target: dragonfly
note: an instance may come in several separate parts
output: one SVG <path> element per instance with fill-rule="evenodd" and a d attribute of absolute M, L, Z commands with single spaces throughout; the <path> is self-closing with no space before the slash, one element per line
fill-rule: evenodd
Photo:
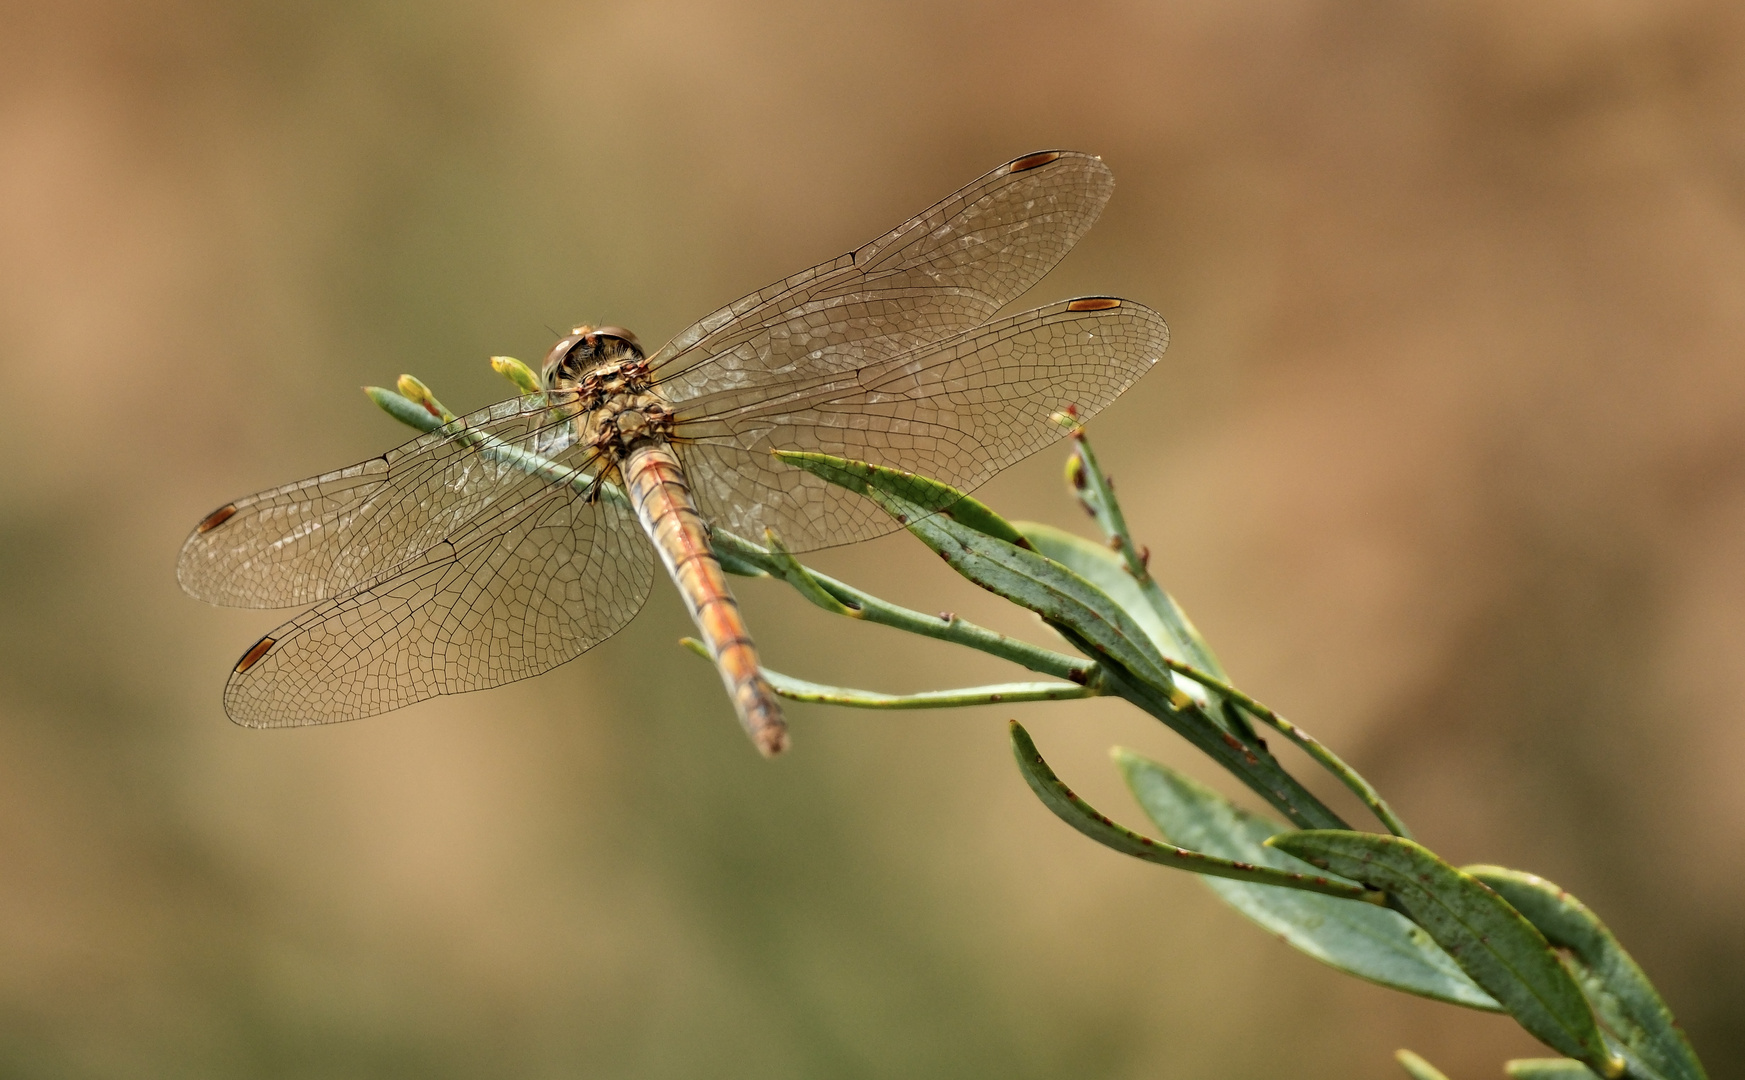
<path fill-rule="evenodd" d="M 579 325 L 549 350 L 536 392 L 488 406 L 363 463 L 229 502 L 202 519 L 180 550 L 177 577 L 190 596 L 222 606 L 308 608 L 252 645 L 229 673 L 223 704 L 233 722 L 263 729 L 346 721 L 538 675 L 578 656 L 627 625 L 651 593 L 655 553 L 682 595 L 745 730 L 766 757 L 788 746 L 786 722 L 711 542 L 711 529 L 775 538 L 797 553 L 868 539 L 903 527 L 864 498 L 781 461 L 772 450 L 812 451 L 920 473 L 967 491 L 1064 435 L 1058 413 L 1094 416 L 1157 362 L 1169 342 L 1165 320 L 1145 305 L 1109 296 L 1076 297 L 1000 319 L 994 316 L 1053 268 L 1097 220 L 1113 189 L 1113 175 L 1099 157 L 1054 149 L 1014 158 L 864 246 L 765 287 L 702 318 L 650 356 L 625 328 Z"/>

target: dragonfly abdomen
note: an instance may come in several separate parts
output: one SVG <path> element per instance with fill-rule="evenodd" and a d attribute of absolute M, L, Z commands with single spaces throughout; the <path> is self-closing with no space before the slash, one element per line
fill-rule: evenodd
<path fill-rule="evenodd" d="M 742 725 L 764 756 L 773 756 L 787 747 L 787 729 L 776 697 L 760 673 L 758 655 L 725 575 L 710 546 L 707 529 L 696 507 L 680 464 L 668 445 L 653 439 L 639 440 L 620 462 L 628 493 L 645 531 L 656 546 L 716 664 Z"/>

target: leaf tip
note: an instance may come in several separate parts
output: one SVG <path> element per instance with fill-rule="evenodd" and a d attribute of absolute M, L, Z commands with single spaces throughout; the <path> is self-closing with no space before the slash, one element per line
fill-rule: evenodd
<path fill-rule="evenodd" d="M 1395 1061 L 1415 1080 L 1447 1080 L 1444 1074 L 1422 1057 L 1410 1050 L 1402 1048 L 1395 1053 Z"/>

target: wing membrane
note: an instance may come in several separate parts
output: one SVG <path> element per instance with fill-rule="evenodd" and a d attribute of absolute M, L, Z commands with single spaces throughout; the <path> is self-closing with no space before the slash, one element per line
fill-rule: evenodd
<path fill-rule="evenodd" d="M 1051 416 L 1071 404 L 1085 419 L 1104 408 L 1156 362 L 1168 344 L 1168 328 L 1156 311 L 1130 301 L 1083 299 L 1058 303 L 998 321 L 901 356 L 774 389 L 764 386 L 719 392 L 688 403 L 678 411 L 681 456 L 704 516 L 742 536 L 757 538 L 770 526 L 795 550 L 809 550 L 878 536 L 899 527 L 868 501 L 780 462 L 772 449 L 812 450 L 918 472 L 970 491 L 1001 469 L 1061 438 L 1066 432 Z"/>
<path fill-rule="evenodd" d="M 613 503 L 587 501 L 560 488 L 548 487 L 543 497 L 484 526 L 464 528 L 388 578 L 321 604 L 269 634 L 270 647 L 239 664 L 225 688 L 225 708 L 235 722 L 252 727 L 299 726 L 355 719 L 395 709 L 434 696 L 481 689 L 536 675 L 573 658 L 623 627 L 641 608 L 652 582 L 651 551 L 629 509 Z"/>
<path fill-rule="evenodd" d="M 889 233 L 859 249 L 753 293 L 709 315 L 673 339 L 651 361 L 662 390 L 675 403 L 713 392 L 851 370 L 980 325 L 1043 277 L 1091 227 L 1113 190 L 1113 175 L 1099 158 L 1071 152 L 1049 152 L 1018 159 L 990 172 Z"/>
<path fill-rule="evenodd" d="M 894 527 L 870 503 L 774 459 L 771 449 L 815 450 L 926 473 L 967 490 L 1064 434 L 1051 415 L 1071 404 L 1087 417 L 1102 409 L 1156 361 L 1168 342 L 1162 318 L 1143 306 L 1106 298 L 1064 302 L 989 324 L 988 319 L 1045 275 L 1093 224 L 1112 191 L 1113 177 L 1098 158 L 1047 151 L 1007 163 L 870 244 L 727 305 L 674 338 L 650 362 L 658 389 L 675 406 L 675 443 L 700 508 L 710 520 L 750 537 L 775 527 L 797 551 L 866 539 Z M 653 579 L 649 548 L 628 505 L 579 495 L 600 464 L 540 394 L 489 407 L 362 464 L 242 499 L 209 516 L 183 546 L 177 574 L 188 593 L 214 603 L 251 607 L 316 604 L 259 642 L 236 667 L 224 693 L 231 718 L 250 727 L 297 726 L 366 717 L 434 696 L 490 687 L 549 670 L 611 635 L 639 611 Z"/>
<path fill-rule="evenodd" d="M 558 422 L 541 396 L 498 402 L 364 463 L 243 498 L 214 514 L 183 544 L 177 574 L 185 592 L 214 604 L 241 607 L 286 607 L 332 599 L 399 568 L 414 565 L 429 551 L 487 513 L 506 515 L 592 465 L 592 451 L 570 445 L 570 427 Z M 549 456 L 560 468 L 532 474 L 509 459 L 522 450 Z"/>

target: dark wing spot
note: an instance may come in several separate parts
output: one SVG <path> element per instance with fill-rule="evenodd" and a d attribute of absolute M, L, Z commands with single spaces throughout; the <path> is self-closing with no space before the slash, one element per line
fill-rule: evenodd
<path fill-rule="evenodd" d="M 1009 173 L 1016 173 L 1039 167 L 1058 159 L 1062 154 L 1057 151 L 1033 153 L 1009 162 L 1008 169 Z"/>
<path fill-rule="evenodd" d="M 263 637 L 239 660 L 234 670 L 239 674 L 245 672 L 263 657 L 275 645 L 275 639 L 268 637 Z"/>
<path fill-rule="evenodd" d="M 197 533 L 204 534 L 215 529 L 231 518 L 237 511 L 235 504 L 227 504 L 213 512 L 200 522 L 197 528 Z"/>

